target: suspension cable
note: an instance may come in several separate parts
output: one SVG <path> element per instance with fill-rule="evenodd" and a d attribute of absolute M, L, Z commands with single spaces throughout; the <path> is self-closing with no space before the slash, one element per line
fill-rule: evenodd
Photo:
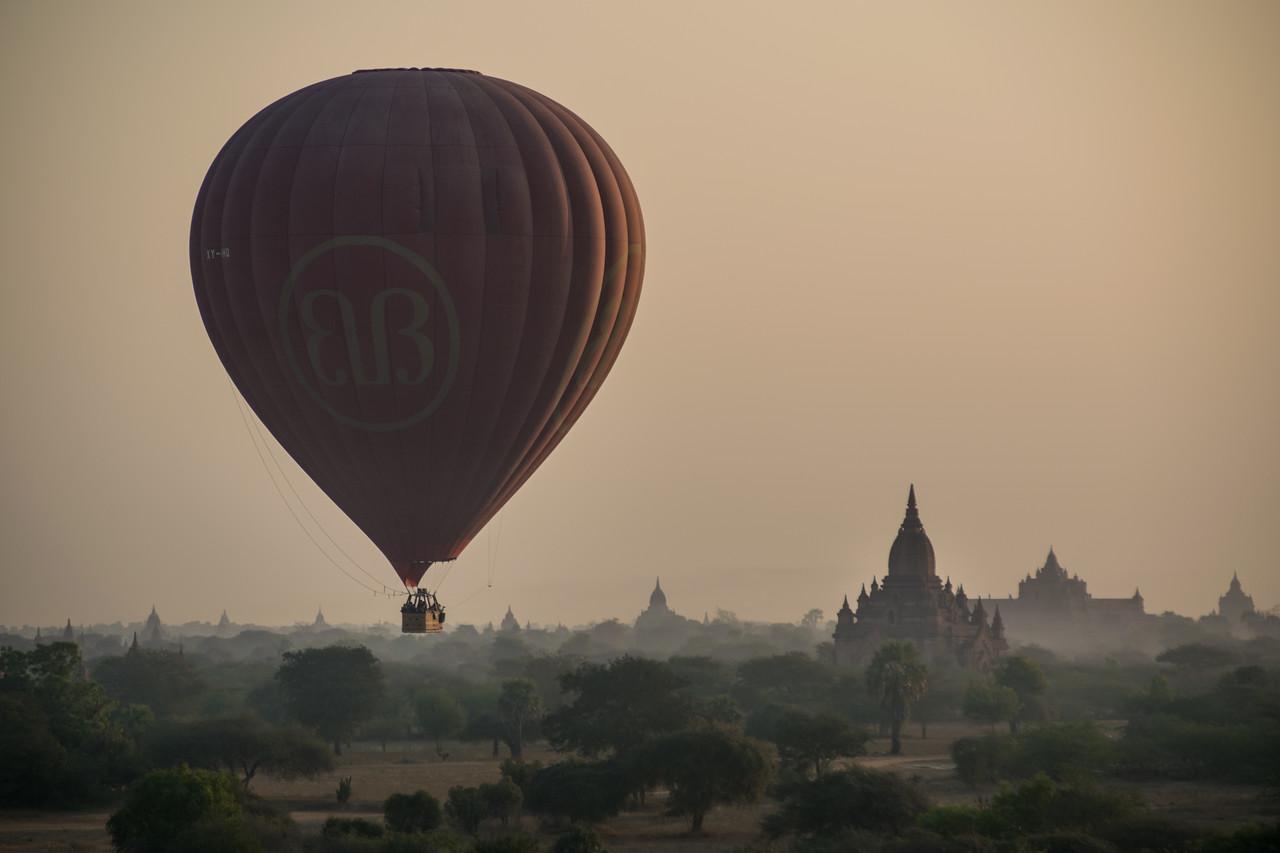
<path fill-rule="evenodd" d="M 286 484 L 296 500 L 316 527 L 333 546 L 355 568 L 376 584 L 381 587 L 384 592 L 396 592 L 393 588 L 389 587 L 354 558 L 329 534 L 327 530 L 311 510 L 294 485 L 271 447 L 270 443 L 263 433 L 262 428 L 255 418 L 251 422 L 277 471 Z"/>
<path fill-rule="evenodd" d="M 383 595 L 392 596 L 369 585 L 349 572 L 331 556 L 305 525 L 280 487 L 255 437 L 245 410 L 246 404 L 241 400 L 237 390 L 232 384 L 232 390 L 241 418 L 255 451 L 277 494 L 285 505 L 294 521 L 324 558 L 350 580 L 376 596 Z"/>

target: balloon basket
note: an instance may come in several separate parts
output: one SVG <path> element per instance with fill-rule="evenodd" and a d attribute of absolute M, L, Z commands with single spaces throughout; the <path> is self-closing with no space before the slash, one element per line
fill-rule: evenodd
<path fill-rule="evenodd" d="M 409 634 L 426 634 L 439 633 L 443 631 L 443 626 L 441 622 L 433 613 L 425 612 L 402 612 L 402 633 Z"/>

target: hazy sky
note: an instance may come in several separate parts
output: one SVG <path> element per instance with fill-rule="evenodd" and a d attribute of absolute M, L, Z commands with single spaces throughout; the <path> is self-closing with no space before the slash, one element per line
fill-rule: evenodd
<path fill-rule="evenodd" d="M 608 140 L 631 174 L 643 205 L 649 242 L 645 289 L 633 333 L 606 385 L 575 430 L 500 516 L 459 561 L 441 594 L 455 622 L 487 622 L 507 608 L 538 623 L 635 616 L 659 574 L 673 607 L 691 616 L 720 607 L 753 619 L 794 620 L 813 606 L 832 614 L 845 593 L 881 573 L 912 480 L 943 572 L 973 592 L 1007 595 L 1052 545 L 1095 596 L 1129 596 L 1140 585 L 1150 611 L 1208 612 L 1235 571 L 1263 608 L 1280 602 L 1280 334 L 1280 3 L 843 3 L 72 3 L 7 1 L 0 6 L 0 177 L 0 389 L 4 405 L 0 524 L 0 623 L 138 620 L 154 602 L 166 621 L 231 618 L 274 623 L 309 619 L 320 603 L 332 622 L 395 619 L 395 603 L 366 594 L 331 567 L 295 525 L 262 468 L 195 307 L 186 247 L 194 196 L 213 157 L 235 128 L 269 102 L 310 82 L 372 66 L 466 67 L 527 84 L 575 110 Z M 330 534 L 371 571 L 396 580 L 376 549 L 293 467 L 289 476 Z"/>

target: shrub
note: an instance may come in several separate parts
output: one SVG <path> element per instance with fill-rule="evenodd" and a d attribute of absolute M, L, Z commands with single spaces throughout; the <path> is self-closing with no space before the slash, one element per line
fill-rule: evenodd
<path fill-rule="evenodd" d="M 1264 782 L 1274 774 L 1274 767 L 1280 766 L 1280 731 L 1273 722 L 1261 721 L 1245 724 L 1211 724 L 1165 715 L 1158 715 L 1131 720 L 1118 747 L 1118 764 L 1123 772 L 1134 775 L 1176 778 L 1215 778 L 1244 782 Z"/>
<path fill-rule="evenodd" d="M 518 786 L 508 779 L 503 779 L 496 783 L 485 783 L 480 785 L 478 790 L 479 796 L 483 804 L 485 816 L 500 820 L 503 826 L 507 825 L 510 818 L 517 816 L 523 799 L 522 791 Z"/>
<path fill-rule="evenodd" d="M 969 806 L 936 806 L 918 817 L 918 826 L 925 830 L 946 837 L 986 834 L 990 824 L 988 813 L 982 809 Z"/>
<path fill-rule="evenodd" d="M 630 792 L 628 778 L 616 762 L 580 762 L 570 761 L 557 763 L 539 769 L 527 783 L 525 806 L 529 811 L 548 818 L 595 823 L 616 815 L 621 808 Z"/>
<path fill-rule="evenodd" d="M 552 849 L 554 853 L 609 853 L 598 836 L 591 829 L 580 827 L 574 827 L 557 838 Z"/>
<path fill-rule="evenodd" d="M 477 841 L 473 848 L 473 853 L 539 853 L 542 849 L 541 845 L 536 838 L 522 833 L 501 836 Z"/>
<path fill-rule="evenodd" d="M 1012 769 L 1016 776 L 1028 777 L 1042 771 L 1057 781 L 1091 776 L 1105 769 L 1113 760 L 1114 746 L 1097 725 L 1091 722 L 1070 722 L 1037 726 L 1026 730 L 1016 737 L 1015 763 Z"/>
<path fill-rule="evenodd" d="M 176 769 L 152 771 L 130 790 L 121 808 L 106 823 L 114 846 L 120 850 L 142 853 L 182 850 L 194 853 L 248 853 L 265 849 L 261 838 L 288 835 L 293 827 L 287 818 L 276 814 L 259 801 L 252 800 L 238 781 L 229 774 L 180 767 Z"/>
<path fill-rule="evenodd" d="M 962 738 L 952 744 L 952 753 L 958 776 L 967 784 L 976 785 L 1004 780 L 1028 778 L 1043 772 L 1057 781 L 1089 777 L 1103 770 L 1115 761 L 1116 747 L 1093 722 L 1073 722 L 1040 725 L 1025 730 L 1017 735 L 989 735 L 973 738 Z"/>
<path fill-rule="evenodd" d="M 899 833 L 911 826 L 928 807 L 927 797 L 916 786 L 891 773 L 855 767 L 844 771 L 827 774 L 815 780 L 786 783 L 778 787 L 779 809 L 764 819 L 763 828 L 772 837 L 791 835 L 808 838 L 833 836 L 847 830 Z"/>
<path fill-rule="evenodd" d="M 439 802 L 426 791 L 420 790 L 410 794 L 393 794 L 384 802 L 384 818 L 388 827 L 393 831 L 405 833 L 426 832 L 436 829 L 440 825 L 442 817 Z"/>
<path fill-rule="evenodd" d="M 1016 741 L 1012 735 L 987 735 L 982 737 L 957 739 L 952 745 L 951 751 L 957 774 L 962 781 L 973 786 L 997 781 L 1006 775 L 1016 749 Z"/>
<path fill-rule="evenodd" d="M 1190 825 L 1154 815 L 1136 815 L 1114 821 L 1096 830 L 1095 834 L 1123 850 L 1146 851 L 1158 851 L 1162 853 L 1178 853 L 1191 850 L 1202 833 Z"/>
<path fill-rule="evenodd" d="M 471 853 L 471 847 L 458 836 L 444 831 L 435 831 L 426 833 L 392 834 L 387 836 L 380 842 L 369 842 L 377 844 L 372 849 L 362 848 L 357 853 L 365 853 L 366 849 L 371 853 L 425 853 Z"/>
<path fill-rule="evenodd" d="M 352 793 L 352 776 L 339 777 L 339 782 L 335 794 L 337 802 L 344 805 L 348 803 Z"/>
<path fill-rule="evenodd" d="M 1280 848 L 1280 823 L 1268 825 L 1253 825 L 1242 828 L 1231 834 L 1221 836 L 1202 842 L 1198 848 L 1198 853 L 1271 853 Z"/>
<path fill-rule="evenodd" d="M 487 815 L 487 805 L 477 787 L 455 786 L 449 789 L 445 810 L 451 822 L 458 828 L 469 834 L 474 835 Z"/>
<path fill-rule="evenodd" d="M 368 820 L 359 818 L 350 818 L 330 817 L 324 822 L 321 835 L 326 838 L 346 838 L 350 837 L 363 838 L 381 838 L 385 832 L 383 826 Z"/>
<path fill-rule="evenodd" d="M 1015 788 L 1005 786 L 992 800 L 990 813 L 999 834 L 1009 836 L 1071 829 L 1089 831 L 1134 813 L 1139 804 L 1135 796 L 1127 793 L 1078 784 L 1057 785 L 1043 773 Z"/>
<path fill-rule="evenodd" d="M 1083 833 L 1075 832 L 1056 832 L 1028 836 L 1025 840 L 1026 849 L 1038 851 L 1038 853 L 1116 853 L 1117 848 L 1105 841 Z"/>
<path fill-rule="evenodd" d="M 537 772 L 543 768 L 543 763 L 535 761 L 520 761 L 508 758 L 503 760 L 500 766 L 502 777 L 510 781 L 521 789 L 523 797 L 527 798 L 529 783 Z"/>

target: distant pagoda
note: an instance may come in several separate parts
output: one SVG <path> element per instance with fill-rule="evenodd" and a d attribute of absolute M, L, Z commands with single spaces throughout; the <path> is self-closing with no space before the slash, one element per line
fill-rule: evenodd
<path fill-rule="evenodd" d="M 144 646 L 153 647 L 160 647 L 165 641 L 165 632 L 160 618 L 154 605 L 144 625 L 141 636 L 141 641 Z"/>
<path fill-rule="evenodd" d="M 1219 598 L 1218 614 L 1230 623 L 1238 623 L 1244 621 L 1246 617 L 1251 616 L 1257 612 L 1252 597 L 1244 593 L 1237 573 L 1233 573 L 1227 592 Z"/>

